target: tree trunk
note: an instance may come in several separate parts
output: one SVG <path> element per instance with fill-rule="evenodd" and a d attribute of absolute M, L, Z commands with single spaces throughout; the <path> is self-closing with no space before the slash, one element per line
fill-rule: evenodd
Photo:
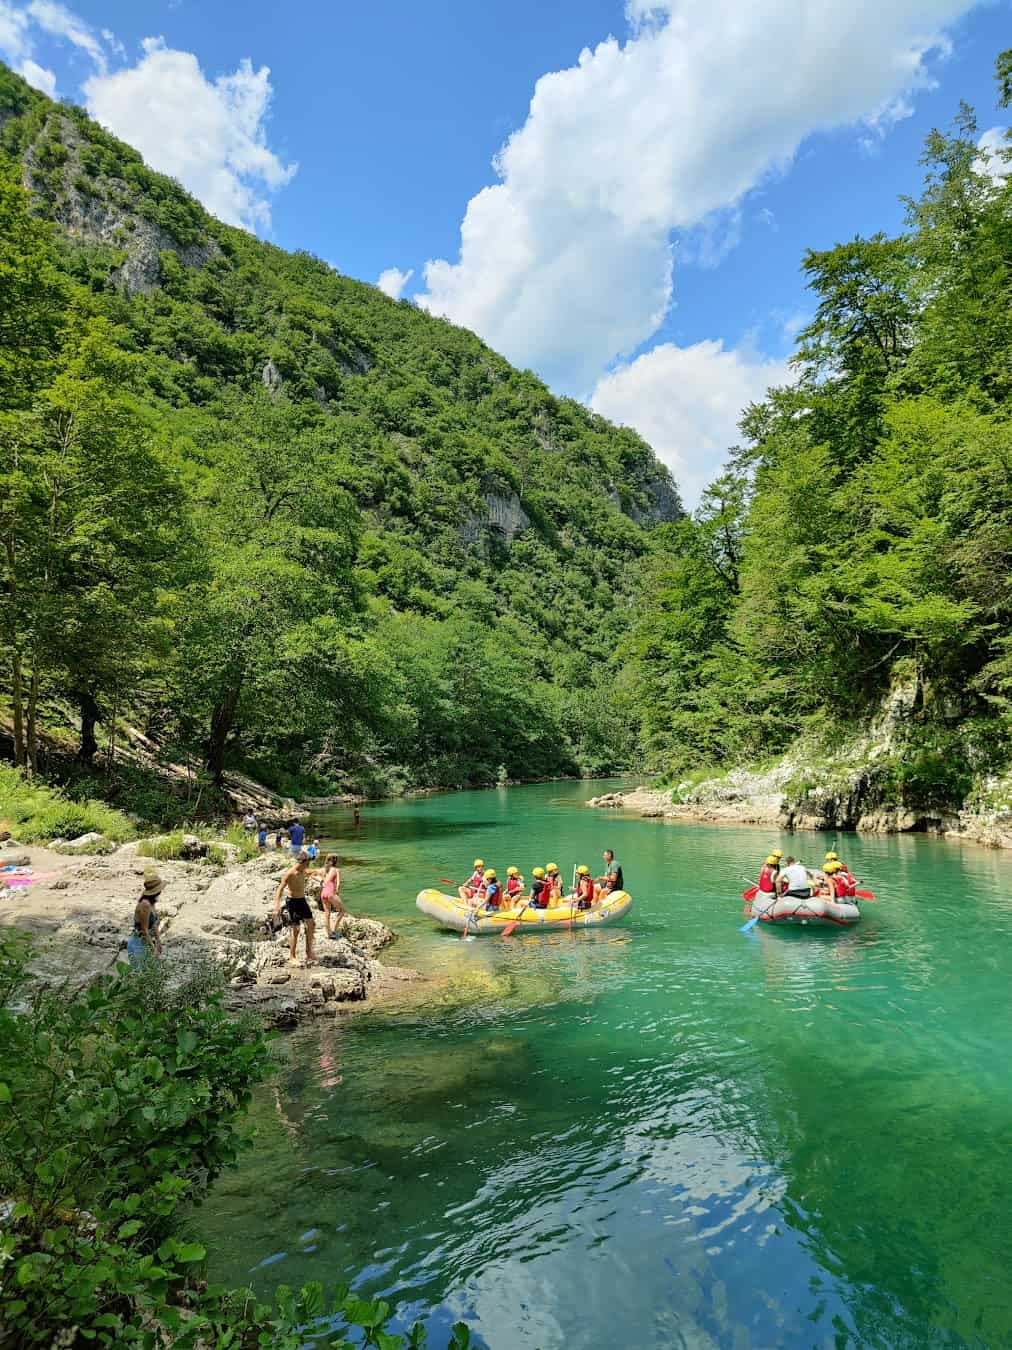
<path fill-rule="evenodd" d="M 27 716 L 27 768 L 29 777 L 36 777 L 38 768 L 37 709 L 38 705 L 39 683 L 37 659 L 33 664 L 29 693 Z"/>
<path fill-rule="evenodd" d="M 95 732 L 96 724 L 100 717 L 100 710 L 95 697 L 93 687 L 87 685 L 78 688 L 75 692 L 80 714 L 81 726 L 80 742 L 77 754 L 78 761 L 90 766 L 98 749 L 98 744 Z"/>
<path fill-rule="evenodd" d="M 205 766 L 216 786 L 220 785 L 223 779 L 225 750 L 228 738 L 231 732 L 242 685 L 242 676 L 236 676 L 214 708 L 211 719 L 210 733 L 207 744 Z"/>
<path fill-rule="evenodd" d="M 24 726 L 23 687 L 21 659 L 20 652 L 16 650 L 12 652 L 12 709 L 15 764 L 23 768 L 27 761 Z"/>

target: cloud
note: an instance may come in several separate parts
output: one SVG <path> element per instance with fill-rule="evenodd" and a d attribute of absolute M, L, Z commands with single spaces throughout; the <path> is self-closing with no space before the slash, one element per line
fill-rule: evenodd
<path fill-rule="evenodd" d="M 404 289 L 414 274 L 413 268 L 403 272 L 392 266 L 381 273 L 376 283 L 379 289 L 395 300 L 400 298 Z"/>
<path fill-rule="evenodd" d="M 791 377 L 786 362 L 765 357 L 746 347 L 726 349 L 720 340 L 707 340 L 685 347 L 664 343 L 600 379 L 590 402 L 596 412 L 638 431 L 675 475 L 684 501 L 689 508 L 696 504 L 704 486 L 713 478 L 726 458 L 727 449 L 741 440 L 737 422 L 749 403 L 762 399 L 768 387 L 788 383 Z"/>
<path fill-rule="evenodd" d="M 4 0 L 0 0 L 0 54 L 11 66 L 19 66 L 30 55 L 31 47 L 28 35 L 28 24 L 27 17 L 23 11 L 16 9 Z"/>
<path fill-rule="evenodd" d="M 948 51 L 944 27 L 974 6 L 970 0 L 752 0 L 628 0 L 630 35 L 624 43 L 612 38 L 582 52 L 576 65 L 538 79 L 524 126 L 512 135 L 493 162 L 498 181 L 471 198 L 462 221 L 459 257 L 427 262 L 422 306 L 474 329 L 506 355 L 572 392 L 584 393 L 616 354 L 631 352 L 655 333 L 672 299 L 672 232 L 694 230 L 716 213 L 734 211 L 747 191 L 790 163 L 803 139 L 820 130 L 861 122 L 878 132 L 909 111 L 912 94 L 929 84 L 928 57 Z"/>
<path fill-rule="evenodd" d="M 192 53 L 167 48 L 159 37 L 143 41 L 143 56 L 135 66 L 92 76 L 84 85 L 88 111 L 103 125 L 139 150 L 150 166 L 177 179 L 221 220 L 253 230 L 270 226 L 270 204 L 264 193 L 276 191 L 291 181 L 298 165 L 285 165 L 266 143 L 266 121 L 273 90 L 266 65 L 255 71 L 247 58 L 232 72 L 209 82 Z"/>
<path fill-rule="evenodd" d="M 973 166 L 978 173 L 986 174 L 996 183 L 1002 184 L 1012 171 L 1012 166 L 1006 156 L 1012 148 L 1007 137 L 1008 127 L 996 126 L 985 131 L 978 140 L 977 148 L 980 153 Z"/>
<path fill-rule="evenodd" d="M 27 59 L 21 63 L 18 72 L 28 83 L 51 98 L 56 96 L 56 77 L 54 72 L 37 64 L 34 60 Z"/>
<path fill-rule="evenodd" d="M 31 0 L 26 11 L 36 25 L 48 34 L 67 41 L 85 53 L 101 71 L 106 68 L 106 56 L 99 39 L 85 22 L 56 0 Z"/>

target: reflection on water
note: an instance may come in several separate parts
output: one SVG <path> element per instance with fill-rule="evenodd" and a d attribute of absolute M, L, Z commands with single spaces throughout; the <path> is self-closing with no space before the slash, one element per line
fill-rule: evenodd
<path fill-rule="evenodd" d="M 1012 1228 L 1009 990 L 1012 858 L 924 839 L 800 835 L 790 842 L 811 860 L 835 846 L 880 895 L 855 930 L 740 931 L 740 877 L 773 842 L 757 830 L 662 825 L 583 809 L 584 788 L 549 786 L 368 807 L 345 868 L 349 908 L 389 920 L 404 936 L 396 955 L 447 977 L 426 1002 L 314 1027 L 281 1044 L 283 1071 L 257 1098 L 258 1147 L 197 1218 L 214 1254 L 213 1277 L 274 1284 L 350 1278 L 428 1324 L 434 1348 L 459 1316 L 494 1350 L 567 1347 L 996 1346 L 1012 1344 L 1012 1305 L 1005 1275 Z M 465 871 L 476 853 L 497 864 L 596 862 L 605 844 L 620 853 L 636 905 L 623 927 L 468 943 L 435 931 L 412 907 L 418 889 Z M 339 850 L 353 836 L 348 813 L 319 826 Z"/>

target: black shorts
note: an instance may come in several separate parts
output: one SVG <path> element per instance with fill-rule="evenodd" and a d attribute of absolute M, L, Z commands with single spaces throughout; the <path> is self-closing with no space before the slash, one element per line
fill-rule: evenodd
<path fill-rule="evenodd" d="M 313 917 L 309 904 L 305 898 L 289 896 L 286 906 L 292 924 L 296 925 L 303 922 L 311 921 Z"/>

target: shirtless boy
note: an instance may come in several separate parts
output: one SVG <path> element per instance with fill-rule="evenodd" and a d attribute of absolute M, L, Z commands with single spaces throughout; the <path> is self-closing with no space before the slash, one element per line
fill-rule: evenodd
<path fill-rule="evenodd" d="M 316 964 L 313 947 L 315 928 L 312 912 L 306 899 L 306 888 L 308 876 L 308 855 L 302 851 L 293 866 L 286 871 L 281 878 L 274 896 L 274 917 L 279 919 L 284 893 L 288 892 L 288 910 L 291 920 L 290 963 L 297 964 L 297 945 L 300 924 L 305 923 L 306 966 Z"/>

